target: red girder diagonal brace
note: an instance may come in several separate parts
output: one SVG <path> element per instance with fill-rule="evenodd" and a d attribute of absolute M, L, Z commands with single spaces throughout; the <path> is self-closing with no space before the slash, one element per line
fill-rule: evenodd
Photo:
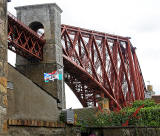
<path fill-rule="evenodd" d="M 135 49 L 133 47 L 130 43 L 129 38 L 120 36 L 112 35 L 104 33 L 89 30 L 71 26 L 65 25 L 61 25 L 61 36 L 63 48 L 64 68 L 65 74 L 66 72 L 65 79 L 66 83 L 67 83 L 78 98 L 83 106 L 87 107 L 91 105 L 96 105 L 98 95 L 104 94 L 104 97 L 109 98 L 110 102 L 110 108 L 116 107 L 120 109 L 128 104 L 129 104 L 135 100 L 144 99 L 144 93 L 145 87 L 142 74 L 140 68 L 137 57 L 135 53 Z"/>
<path fill-rule="evenodd" d="M 10 13 L 8 13 L 8 48 L 19 55 L 23 56 L 24 57 L 29 60 L 33 61 L 34 60 L 42 60 L 43 58 L 43 47 L 45 43 L 45 40 L 41 37 L 35 32 L 27 26 L 22 23 L 23 22 L 18 21 L 16 17 L 15 17 Z"/>
<path fill-rule="evenodd" d="M 142 74 L 137 57 L 135 51 L 129 40 L 129 38 L 120 36 L 112 35 L 80 28 L 66 25 L 61 25 L 61 36 L 63 48 L 63 54 L 65 77 L 65 81 L 70 87 L 84 107 L 87 107 L 92 105 L 96 106 L 98 96 L 103 96 L 109 99 L 111 109 L 116 107 L 120 109 L 135 100 L 144 99 L 145 86 Z M 8 17 L 8 48 L 13 51 L 31 61 L 43 59 L 43 47 L 45 43 L 45 40 L 27 26 L 22 23 L 16 19 L 13 15 L 9 14 Z"/>

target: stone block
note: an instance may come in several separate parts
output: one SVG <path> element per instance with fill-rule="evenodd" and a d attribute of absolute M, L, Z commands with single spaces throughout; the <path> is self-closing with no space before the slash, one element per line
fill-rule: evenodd
<path fill-rule="evenodd" d="M 0 61 L 4 60 L 3 61 L 5 60 L 6 62 L 7 58 L 7 49 L 3 48 L 0 48 Z"/>
<path fill-rule="evenodd" d="M 0 107 L 0 115 L 5 115 L 7 113 L 7 109 L 1 106 Z"/>
<path fill-rule="evenodd" d="M 2 104 L 6 107 L 8 107 L 8 104 L 7 95 L 3 95 L 5 96 L 2 96 Z"/>
<path fill-rule="evenodd" d="M 3 124 L 2 128 L 3 132 L 7 132 L 8 130 L 7 120 L 6 119 L 3 123 Z"/>
<path fill-rule="evenodd" d="M 7 62 L 4 62 L 4 61 L 0 61 L 0 77 L 6 77 L 8 73 L 8 71 L 7 71 L 7 66 L 8 65 Z M 7 64 L 7 65 L 6 65 Z"/>
<path fill-rule="evenodd" d="M 4 86 L 2 87 L 7 87 L 7 78 L 5 77 L 0 77 L 0 84 Z"/>
<path fill-rule="evenodd" d="M 0 91 L 1 93 L 5 93 L 6 95 L 7 91 L 7 87 L 6 89 L 1 83 L 0 86 Z"/>
<path fill-rule="evenodd" d="M 6 41 L 7 43 L 6 38 L 7 40 L 6 34 L 7 36 L 6 27 L 6 21 L 4 17 L 2 15 L 0 10 L 0 33 L 1 31 L 0 36 L 0 42 L 1 46 L 0 47 L 6 48 Z M 1 19 L 2 17 L 3 19 L 4 20 Z"/>

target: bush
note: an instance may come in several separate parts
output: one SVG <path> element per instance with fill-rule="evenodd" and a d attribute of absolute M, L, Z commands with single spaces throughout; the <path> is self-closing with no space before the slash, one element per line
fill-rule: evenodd
<path fill-rule="evenodd" d="M 89 123 L 88 121 L 85 121 L 85 125 L 90 126 L 127 126 L 148 126 L 152 127 L 156 126 L 160 126 L 160 105 L 158 105 L 153 101 L 148 99 L 143 101 L 142 100 L 138 101 L 135 101 L 131 107 L 127 107 L 118 112 L 112 112 L 109 114 L 100 112 L 97 116 L 93 116 L 92 121 L 90 119 Z M 144 105 L 144 107 L 140 109 L 138 113 L 136 115 L 135 113 L 136 109 L 143 105 Z"/>
<path fill-rule="evenodd" d="M 145 99 L 147 100 L 139 100 L 134 102 L 132 106 L 132 108 L 137 108 L 144 104 L 145 109 L 147 107 L 152 107 L 157 105 L 154 101 L 150 99 Z"/>

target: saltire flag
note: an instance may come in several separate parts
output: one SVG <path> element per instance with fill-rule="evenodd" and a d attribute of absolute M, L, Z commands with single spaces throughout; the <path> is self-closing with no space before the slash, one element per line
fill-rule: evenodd
<path fill-rule="evenodd" d="M 44 73 L 44 80 L 45 82 L 49 82 L 50 80 L 53 81 L 56 79 L 58 80 L 62 80 L 63 74 L 63 69 L 59 69 L 56 71 L 54 71 L 50 73 Z"/>

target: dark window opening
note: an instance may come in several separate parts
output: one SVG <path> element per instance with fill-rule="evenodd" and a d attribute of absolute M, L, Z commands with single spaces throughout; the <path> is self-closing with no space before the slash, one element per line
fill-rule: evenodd
<path fill-rule="evenodd" d="M 39 35 L 42 36 L 44 35 L 44 28 L 43 24 L 37 21 L 33 22 L 28 26 Z"/>

